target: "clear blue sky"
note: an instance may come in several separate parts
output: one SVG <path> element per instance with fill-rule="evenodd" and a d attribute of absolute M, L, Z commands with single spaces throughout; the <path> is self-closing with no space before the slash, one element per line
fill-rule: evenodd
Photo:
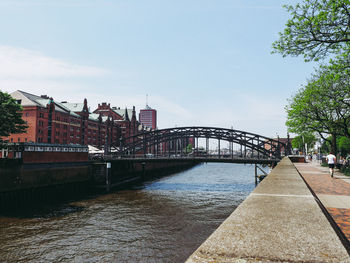
<path fill-rule="evenodd" d="M 302 57 L 294 58 L 282 58 L 279 54 L 271 55 L 271 43 L 278 38 L 278 32 L 283 30 L 288 15 L 282 7 L 282 1 L 269 0 L 119 0 L 22 0 L 0 0 L 0 90 L 10 92 L 18 89 L 39 95 L 46 94 L 60 101 L 82 102 L 85 97 L 92 111 L 102 101 L 121 108 L 136 106 L 137 110 L 145 106 L 147 93 L 149 97 L 149 105 L 158 111 L 158 128 L 194 125 L 229 127 L 275 137 L 277 132 L 283 138 L 286 134 L 284 107 L 288 100 L 305 82 L 313 70 L 314 64 L 304 62 Z"/>

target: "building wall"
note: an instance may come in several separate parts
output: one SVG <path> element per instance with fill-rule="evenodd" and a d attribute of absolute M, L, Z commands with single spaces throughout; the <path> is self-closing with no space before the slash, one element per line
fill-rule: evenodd
<path fill-rule="evenodd" d="M 121 116 L 112 110 L 109 103 L 108 104 L 104 102 L 100 104 L 98 104 L 98 108 L 94 111 L 94 113 L 98 113 L 102 115 L 103 116 L 105 116 L 113 118 L 113 120 L 123 120 L 122 116 Z"/>
<path fill-rule="evenodd" d="M 130 120 L 127 116 L 126 120 L 109 106 L 111 105 L 106 103 L 99 104 L 94 113 L 100 114 L 97 119 L 95 114 L 90 116 L 86 98 L 82 107 L 77 107 L 77 111 L 69 111 L 68 104 L 57 103 L 51 98 L 41 96 L 41 98 L 48 101 L 47 105 L 37 103 L 34 99 L 28 98 L 26 103 L 31 100 L 39 106 L 30 106 L 22 105 L 23 109 L 22 116 L 28 125 L 27 132 L 20 134 L 15 134 L 3 139 L 13 143 L 22 142 L 48 143 L 55 144 L 73 144 L 92 145 L 100 148 L 104 146 L 107 139 L 108 145 L 114 143 L 114 146 L 118 146 L 122 135 L 126 137 L 134 135 L 138 132 L 139 123 L 136 119 L 136 114 L 134 109 Z M 33 95 L 32 97 L 36 97 L 40 99 L 40 97 Z"/>
<path fill-rule="evenodd" d="M 37 125 L 38 117 L 37 119 L 38 113 L 38 108 L 36 107 L 28 107 L 28 108 L 22 115 L 23 120 L 27 123 L 28 126 L 27 133 L 17 134 L 11 136 L 7 138 L 10 142 L 35 142 L 36 139 L 37 129 L 36 130 Z"/>
<path fill-rule="evenodd" d="M 155 109 L 142 109 L 141 111 L 140 109 L 139 119 L 140 123 L 144 125 L 146 127 L 152 128 L 154 131 L 157 127 L 157 113 Z"/>
<path fill-rule="evenodd" d="M 110 144 L 113 141 L 118 141 L 118 136 L 120 136 L 120 129 L 116 124 L 99 121 L 89 120 L 84 120 L 80 117 L 73 116 L 66 113 L 53 110 L 51 121 L 51 140 L 49 134 L 50 133 L 49 126 L 49 108 L 33 107 L 23 107 L 22 117 L 27 122 L 28 128 L 26 132 L 27 133 L 15 134 L 3 139 L 12 142 L 30 142 L 45 143 L 68 144 L 78 144 L 87 145 L 87 144 L 99 147 L 105 144 L 105 137 L 108 132 L 108 140 Z"/>

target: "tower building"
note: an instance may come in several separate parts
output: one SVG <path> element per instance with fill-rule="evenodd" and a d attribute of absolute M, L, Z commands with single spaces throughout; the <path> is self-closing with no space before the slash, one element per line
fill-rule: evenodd
<path fill-rule="evenodd" d="M 151 108 L 147 103 L 145 109 L 141 109 L 139 115 L 139 122 L 145 127 L 150 128 L 154 131 L 157 127 L 157 112 L 156 110 Z"/>

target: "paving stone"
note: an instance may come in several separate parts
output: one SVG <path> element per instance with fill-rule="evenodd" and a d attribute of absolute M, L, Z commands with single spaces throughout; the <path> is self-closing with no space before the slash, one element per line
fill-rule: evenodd
<path fill-rule="evenodd" d="M 329 174 L 323 173 L 329 169 L 313 163 L 299 164 L 301 163 L 295 163 L 295 167 L 297 168 L 301 175 L 320 201 L 346 238 L 347 238 L 350 245 L 350 183 L 349 185 L 350 180 L 338 172 L 334 173 L 334 178 L 331 178 Z"/>

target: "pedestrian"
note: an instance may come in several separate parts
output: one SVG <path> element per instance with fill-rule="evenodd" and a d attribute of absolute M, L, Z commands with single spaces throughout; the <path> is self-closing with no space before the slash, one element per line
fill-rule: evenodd
<path fill-rule="evenodd" d="M 331 177 L 333 177 L 334 169 L 336 161 L 336 157 L 331 151 L 326 157 L 326 159 L 328 163 L 330 173 Z"/>

